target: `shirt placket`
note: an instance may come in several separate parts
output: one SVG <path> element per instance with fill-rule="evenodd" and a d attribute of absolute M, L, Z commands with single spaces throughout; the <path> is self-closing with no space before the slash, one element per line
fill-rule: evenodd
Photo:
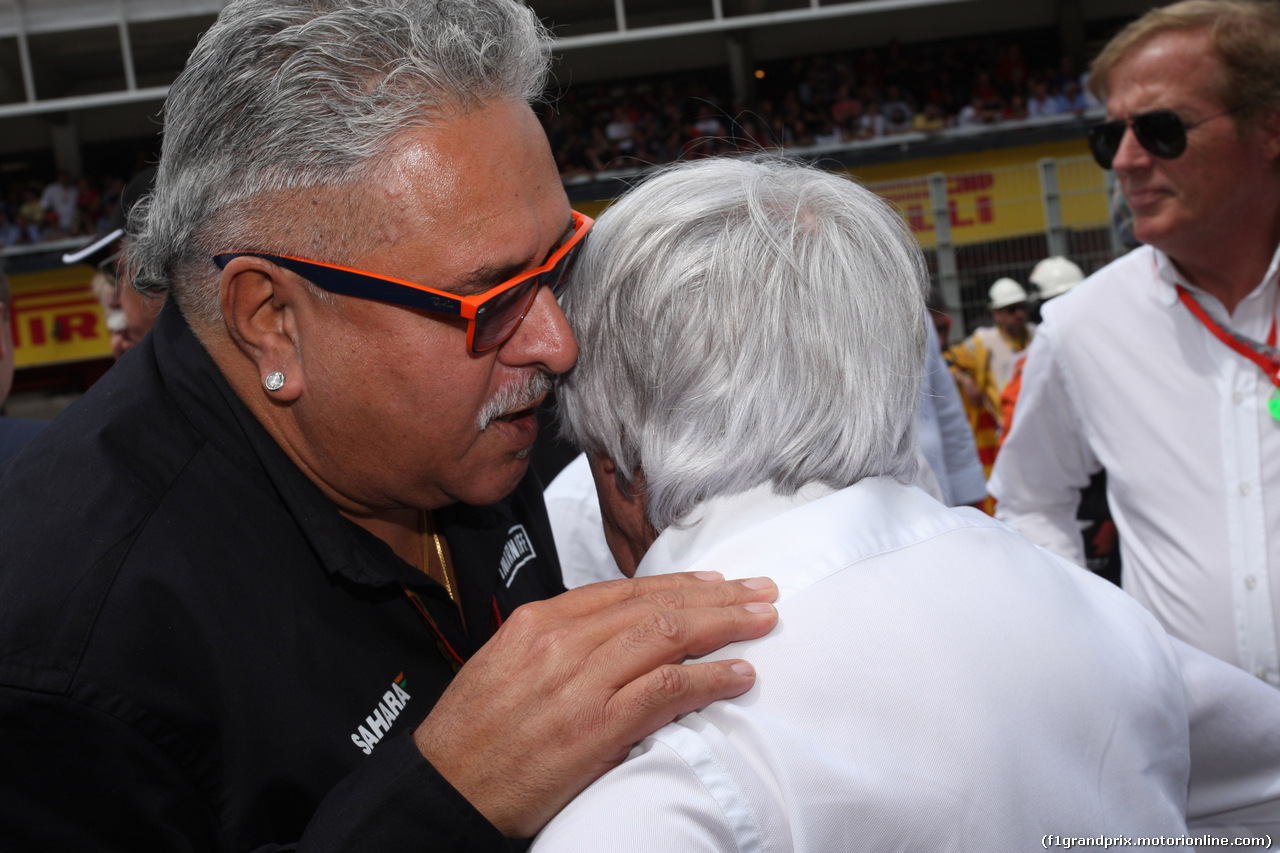
<path fill-rule="evenodd" d="M 1224 387 L 1222 418 L 1223 435 L 1230 438 L 1222 447 L 1227 500 L 1229 534 L 1228 547 L 1238 660 L 1242 668 L 1274 686 L 1280 686 L 1280 654 L 1277 647 L 1267 548 L 1267 531 L 1261 458 L 1261 431 L 1272 386 L 1252 363 L 1223 348 L 1217 349 L 1209 344 L 1221 366 L 1220 375 Z"/>

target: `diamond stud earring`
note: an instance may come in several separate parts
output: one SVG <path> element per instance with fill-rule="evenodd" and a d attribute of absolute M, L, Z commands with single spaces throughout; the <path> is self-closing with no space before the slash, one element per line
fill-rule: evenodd
<path fill-rule="evenodd" d="M 274 371 L 267 375 L 264 380 L 264 385 L 267 390 L 272 392 L 280 390 L 285 385 L 285 377 L 283 373 L 279 371 Z"/>

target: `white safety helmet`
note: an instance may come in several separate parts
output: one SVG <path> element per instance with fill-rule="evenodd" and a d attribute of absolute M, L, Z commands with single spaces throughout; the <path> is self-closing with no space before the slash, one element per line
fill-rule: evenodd
<path fill-rule="evenodd" d="M 1054 256 L 1040 261 L 1031 272 L 1029 279 L 1037 288 L 1040 300 L 1048 300 L 1067 292 L 1083 281 L 1085 277 L 1080 267 L 1064 257 Z"/>
<path fill-rule="evenodd" d="M 1010 278 L 1000 278 L 989 288 L 989 308 L 992 310 L 1004 308 L 1028 301 L 1028 295 L 1025 289 L 1016 281 Z"/>

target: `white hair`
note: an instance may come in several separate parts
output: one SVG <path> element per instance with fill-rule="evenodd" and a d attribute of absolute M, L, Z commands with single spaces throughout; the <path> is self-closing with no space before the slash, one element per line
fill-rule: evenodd
<path fill-rule="evenodd" d="M 915 418 L 927 333 L 924 303 L 928 277 L 918 245 L 888 204 L 846 178 L 780 159 L 710 159 L 669 167 L 629 193 L 602 215 L 590 234 L 562 302 L 580 344 L 580 359 L 557 391 L 563 430 L 582 450 L 614 459 L 624 489 L 643 479 L 649 520 L 657 530 L 682 522 L 699 502 L 769 483 L 783 495 L 815 481 L 840 489 L 869 476 L 885 475 L 909 482 L 915 471 Z"/>
<path fill-rule="evenodd" d="M 504 99 L 532 102 L 542 94 L 549 68 L 550 36 L 529 8 L 512 0 L 237 0 L 226 7 L 196 47 L 166 100 L 163 148 L 154 191 L 130 220 L 137 237 L 130 254 L 135 286 L 148 293 L 171 291 L 189 319 L 215 323 L 219 316 L 218 275 L 210 256 L 221 250 L 291 251 L 289 246 L 266 245 L 281 238 L 251 232 L 266 222 L 292 219 L 273 193 L 319 187 L 354 187 L 374 173 L 399 135 L 482 103 Z"/>

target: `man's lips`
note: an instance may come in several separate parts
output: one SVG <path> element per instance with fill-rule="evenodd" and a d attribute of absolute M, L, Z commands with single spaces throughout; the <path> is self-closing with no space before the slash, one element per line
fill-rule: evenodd
<path fill-rule="evenodd" d="M 518 409 L 502 414 L 493 420 L 497 421 L 512 422 L 524 417 L 534 416 L 537 408 L 545 398 L 545 394 L 535 402 L 523 408 Z"/>
<path fill-rule="evenodd" d="M 1158 187 L 1149 186 L 1137 187 L 1126 185 L 1122 187 L 1125 198 L 1131 209 L 1147 207 L 1168 196 L 1168 190 Z"/>

